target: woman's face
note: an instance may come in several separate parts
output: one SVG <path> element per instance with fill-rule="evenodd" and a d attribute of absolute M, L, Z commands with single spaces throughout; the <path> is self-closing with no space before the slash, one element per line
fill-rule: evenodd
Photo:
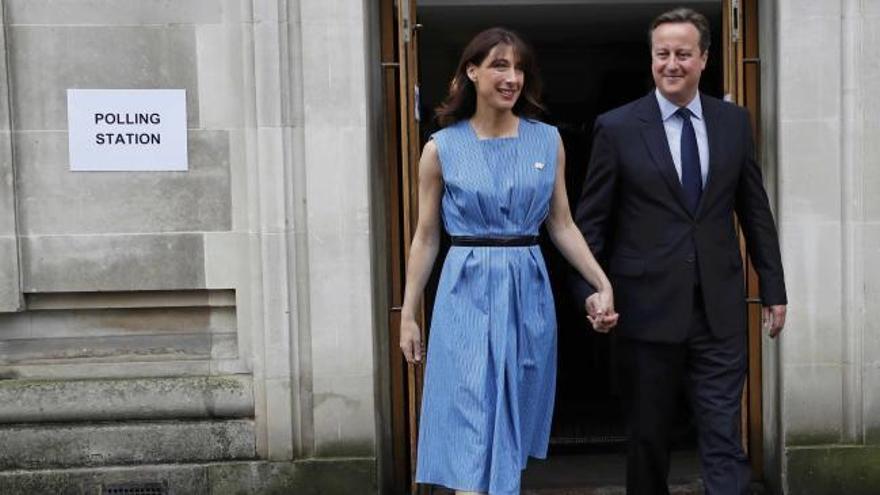
<path fill-rule="evenodd" d="M 494 109 L 503 111 L 512 110 L 522 91 L 524 82 L 524 74 L 513 49 L 509 44 L 499 44 L 494 46 L 479 66 L 472 64 L 467 67 L 467 74 L 475 86 L 478 101 Z"/>

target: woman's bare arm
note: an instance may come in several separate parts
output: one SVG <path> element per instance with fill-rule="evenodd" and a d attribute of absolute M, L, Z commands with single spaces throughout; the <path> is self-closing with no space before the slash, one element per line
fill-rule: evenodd
<path fill-rule="evenodd" d="M 420 300 L 437 255 L 439 247 L 440 225 L 440 213 L 443 184 L 439 156 L 434 141 L 429 141 L 425 146 L 420 159 L 418 176 L 419 202 L 417 225 L 410 249 L 407 265 L 406 282 L 402 307 L 400 345 L 408 363 L 421 362 L 423 349 L 420 331 L 415 316 Z"/>
<path fill-rule="evenodd" d="M 617 317 L 613 305 L 613 295 L 610 282 L 590 250 L 583 236 L 574 222 L 570 211 L 565 183 L 565 154 L 561 139 L 558 146 L 557 169 L 549 215 L 546 223 L 548 232 L 552 241 L 570 264 L 597 290 L 596 294 L 583 303 L 588 306 L 587 312 L 591 322 L 597 330 L 607 330 L 616 323 Z M 595 297 L 595 301 L 587 302 Z"/>

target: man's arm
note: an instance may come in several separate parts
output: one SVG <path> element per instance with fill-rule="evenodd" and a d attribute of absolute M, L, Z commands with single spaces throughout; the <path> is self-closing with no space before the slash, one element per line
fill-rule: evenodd
<path fill-rule="evenodd" d="M 606 233 L 613 206 L 616 189 L 617 173 L 616 154 L 607 128 L 599 117 L 594 125 L 592 150 L 583 188 L 574 219 L 596 259 L 601 263 L 607 258 L 606 248 Z M 575 301 L 584 301 L 596 291 L 576 270 L 570 270 L 569 283 Z"/>
<path fill-rule="evenodd" d="M 747 113 L 742 112 L 746 146 L 746 162 L 741 173 L 737 189 L 735 209 L 745 234 L 748 252 L 759 276 L 760 288 L 760 296 L 764 305 L 779 305 L 787 303 L 783 270 L 776 226 L 771 212 L 767 195 L 764 187 L 761 170 L 755 159 L 755 149 Z"/>
<path fill-rule="evenodd" d="M 787 298 L 777 230 L 770 208 L 760 168 L 756 161 L 750 121 L 747 112 L 741 112 L 746 146 L 746 162 L 741 173 L 737 189 L 735 210 L 745 235 L 747 249 L 759 278 L 759 295 L 762 303 L 764 324 L 771 337 L 775 337 L 783 328 L 785 321 Z"/>

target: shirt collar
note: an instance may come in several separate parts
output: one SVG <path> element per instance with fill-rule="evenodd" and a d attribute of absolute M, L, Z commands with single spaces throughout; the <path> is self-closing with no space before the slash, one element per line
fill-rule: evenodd
<path fill-rule="evenodd" d="M 660 93 L 659 89 L 655 89 L 655 93 L 660 109 L 662 120 L 665 121 L 674 115 L 679 107 L 670 101 Z M 697 119 L 702 120 L 702 110 L 701 99 L 698 93 L 687 106 L 687 107 Z"/>

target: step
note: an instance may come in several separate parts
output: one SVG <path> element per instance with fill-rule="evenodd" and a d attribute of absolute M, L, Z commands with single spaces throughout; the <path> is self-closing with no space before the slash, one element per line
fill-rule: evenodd
<path fill-rule="evenodd" d="M 0 380 L 0 423 L 75 422 L 87 422 L 133 420 L 191 419 L 224 418 L 248 418 L 254 415 L 253 381 L 249 375 L 122 379 L 60 380 Z"/>
<path fill-rule="evenodd" d="M 563 488 L 526 488 L 521 491 L 521 495 L 626 495 L 626 487 L 622 484 L 608 484 L 610 485 L 592 486 L 575 486 Z M 704 490 L 701 480 L 698 479 L 687 482 L 670 483 L 669 488 L 670 495 L 704 495 Z M 431 495 L 454 495 L 454 491 L 440 488 L 435 488 Z"/>
<path fill-rule="evenodd" d="M 316 460 L 301 460 L 289 462 L 241 461 L 210 463 L 128 466 L 50 470 L 0 471 L 0 495 L 17 495 L 51 494 L 56 495 L 93 495 L 103 493 L 109 489 L 129 488 L 129 493 L 138 493 L 133 489 L 139 486 L 155 490 L 140 492 L 170 495 L 287 494 L 306 495 L 342 495 L 379 494 L 375 458 L 332 458 Z"/>
<path fill-rule="evenodd" d="M 522 491 L 522 495 L 626 495 L 626 489 L 624 485 L 621 484 L 617 485 L 612 485 L 589 487 L 553 488 L 543 489 L 539 488 L 527 489 Z M 684 483 L 674 483 L 669 485 L 669 491 L 670 495 L 704 495 L 704 490 L 701 480 L 697 479 Z"/>
<path fill-rule="evenodd" d="M 202 462 L 206 461 L 252 459 L 256 457 L 254 424 L 252 420 L 237 419 L 220 421 L 169 421 L 75 424 L 43 424 L 9 425 L 0 427 L 0 470 L 61 468 L 115 465 Z"/>

